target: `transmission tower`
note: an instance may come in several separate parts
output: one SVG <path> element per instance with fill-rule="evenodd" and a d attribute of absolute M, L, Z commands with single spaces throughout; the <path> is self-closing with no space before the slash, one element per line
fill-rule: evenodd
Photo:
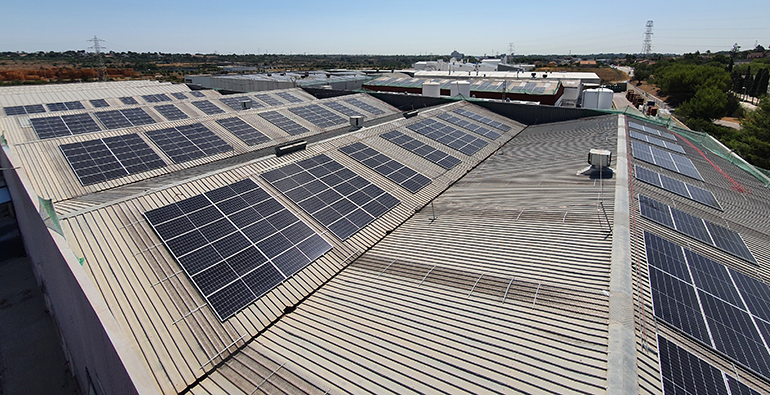
<path fill-rule="evenodd" d="M 644 34 L 644 38 L 642 50 L 642 54 L 646 56 L 650 55 L 652 51 L 653 21 L 649 19 L 646 24 L 646 29 Z"/>
<path fill-rule="evenodd" d="M 105 48 L 99 43 L 105 41 L 94 36 L 93 39 L 86 40 L 93 43 L 93 46 L 89 47 L 89 49 L 93 49 L 97 57 L 98 65 L 98 77 L 100 81 L 103 81 L 104 77 L 106 74 L 106 69 L 103 62 L 102 56 L 102 52 Z"/>

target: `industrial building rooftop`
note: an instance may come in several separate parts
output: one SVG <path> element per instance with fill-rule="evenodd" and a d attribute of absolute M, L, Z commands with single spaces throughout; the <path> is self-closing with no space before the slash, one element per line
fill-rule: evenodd
<path fill-rule="evenodd" d="M 170 84 L 129 82 L 0 88 L 4 144 L 2 165 L 28 252 L 60 329 L 72 370 L 85 390 L 106 394 L 407 393 L 677 393 L 720 389 L 725 394 L 770 392 L 770 313 L 770 287 L 764 283 L 770 265 L 767 181 L 705 148 L 693 132 L 614 112 L 484 101 L 294 88 L 227 95 Z"/>

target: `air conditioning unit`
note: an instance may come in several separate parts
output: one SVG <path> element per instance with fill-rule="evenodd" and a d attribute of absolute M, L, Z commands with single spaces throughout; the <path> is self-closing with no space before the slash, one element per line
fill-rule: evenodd
<path fill-rule="evenodd" d="M 601 169 L 611 166 L 611 152 L 608 150 L 594 149 L 590 149 L 588 157 L 588 163 L 596 168 Z"/>
<path fill-rule="evenodd" d="M 360 128 L 364 126 L 364 117 L 362 116 L 351 116 L 350 119 L 350 126 L 354 128 Z"/>

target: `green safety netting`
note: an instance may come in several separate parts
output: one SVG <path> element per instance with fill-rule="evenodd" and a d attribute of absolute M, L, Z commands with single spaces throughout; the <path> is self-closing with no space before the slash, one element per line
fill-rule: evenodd
<path fill-rule="evenodd" d="M 58 216 L 55 211 L 52 201 L 49 199 L 45 199 L 39 196 L 38 195 L 39 205 L 39 213 L 47 227 L 53 230 L 63 236 L 63 233 L 59 221 Z"/>

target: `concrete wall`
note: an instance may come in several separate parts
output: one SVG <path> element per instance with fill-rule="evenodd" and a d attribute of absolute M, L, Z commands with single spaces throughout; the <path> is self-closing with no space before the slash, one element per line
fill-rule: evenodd
<path fill-rule="evenodd" d="M 19 226 L 38 281 L 42 288 L 51 314 L 59 328 L 67 357 L 82 389 L 88 392 L 89 378 L 98 391 L 105 394 L 149 394 L 158 393 L 157 385 L 149 375 L 145 364 L 138 358 L 115 319 L 110 313 L 105 302 L 68 246 L 64 238 L 47 227 L 39 214 L 37 197 L 22 169 L 3 171 L 12 197 Z M 3 168 L 13 168 L 17 161 L 5 147 L 0 155 L 0 162 Z"/>

